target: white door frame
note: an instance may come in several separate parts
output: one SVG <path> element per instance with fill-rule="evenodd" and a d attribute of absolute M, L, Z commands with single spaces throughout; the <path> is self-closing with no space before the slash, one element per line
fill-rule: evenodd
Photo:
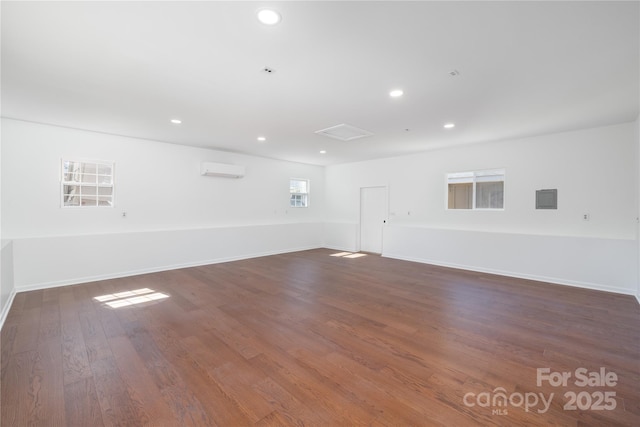
<path fill-rule="evenodd" d="M 359 194 L 360 198 L 359 207 L 359 218 L 358 237 L 357 241 L 358 245 L 358 251 L 362 250 L 363 218 L 363 194 L 364 190 L 369 189 L 382 189 L 384 192 L 384 212 L 379 212 L 382 221 L 380 225 L 381 233 L 383 233 L 382 230 L 383 226 L 388 222 L 388 214 L 389 210 L 388 203 L 388 185 L 373 185 L 371 186 L 366 186 L 360 187 Z M 381 237 L 380 254 L 382 253 L 384 245 L 383 234 Z"/>

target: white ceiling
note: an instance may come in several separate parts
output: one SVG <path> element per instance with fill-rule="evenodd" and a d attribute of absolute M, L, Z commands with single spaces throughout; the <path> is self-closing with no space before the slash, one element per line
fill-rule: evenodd
<path fill-rule="evenodd" d="M 187 145 L 200 146 L 321 165 L 391 156 L 458 144 L 507 139 L 631 121 L 639 115 L 640 2 L 338 2 L 2 2 L 2 115 L 6 117 Z M 373 136 L 345 142 L 319 135 L 314 131 L 344 123 L 372 132 Z M 267 5 L 282 13 L 282 23 L 270 28 L 256 21 L 256 10 Z M 391 99 L 390 90 L 402 88 L 405 96 Z M 184 120 L 180 126 L 169 123 L 172 117 Z M 455 122 L 455 129 L 443 129 L 446 122 Z M 266 136 L 266 142 L 257 142 L 257 136 Z M 456 78 L 448 74 L 458 69 Z"/>

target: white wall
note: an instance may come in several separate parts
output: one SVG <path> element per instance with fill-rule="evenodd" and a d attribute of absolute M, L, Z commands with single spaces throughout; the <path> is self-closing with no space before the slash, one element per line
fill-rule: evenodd
<path fill-rule="evenodd" d="M 14 287 L 13 268 L 13 255 L 12 242 L 7 240 L 2 239 L 2 229 L 0 226 L 0 328 L 1 328 L 7 315 L 16 292 Z M 2 124 L 0 121 L 0 173 L 1 171 L 1 162 L 2 132 Z M 0 201 L 1 199 L 1 172 L 0 174 Z M 1 211 L 0 213 L 0 225 L 1 223 Z"/>
<path fill-rule="evenodd" d="M 640 116 L 636 119 L 635 126 L 636 131 L 635 136 L 637 151 L 637 178 L 638 186 L 637 188 L 640 192 Z M 638 266 L 640 270 L 640 204 L 638 207 L 637 221 L 638 223 L 638 235 L 637 239 L 638 245 Z M 636 298 L 640 304 L 640 271 L 639 269 L 638 276 L 636 294 Z M 639 204 L 640 202 L 640 194 L 639 196 Z"/>
<path fill-rule="evenodd" d="M 324 168 L 224 152 L 3 119 L 2 168 L 2 237 L 13 241 L 14 277 L 17 290 L 135 273 L 308 248 L 320 246 L 324 199 Z M 62 158 L 115 161 L 115 207 L 92 209 L 60 208 L 60 171 Z M 200 164 L 205 161 L 246 165 L 246 177 L 239 179 L 199 176 Z M 310 208 L 289 208 L 289 181 L 292 177 L 309 179 L 311 183 Z M 154 244 L 166 249 L 153 248 Z"/>
<path fill-rule="evenodd" d="M 638 248 L 636 244 L 637 234 L 638 189 L 635 122 L 620 125 L 506 141 L 455 147 L 408 156 L 326 167 L 327 215 L 325 229 L 348 228 L 341 238 L 324 243 L 331 248 L 356 250 L 358 245 L 359 187 L 386 184 L 389 190 L 389 220 L 385 232 L 383 255 L 459 267 L 630 293 L 637 289 Z M 505 211 L 486 211 L 446 210 L 446 177 L 447 172 L 485 169 L 506 168 Z M 535 190 L 558 188 L 558 210 L 535 210 Z M 552 260 L 554 268 L 544 263 L 546 251 L 558 242 L 559 237 L 565 238 L 565 248 L 590 247 L 590 251 L 564 253 L 562 258 Z M 459 250 L 445 254 L 438 248 L 450 241 L 458 242 Z M 525 265 L 514 261 L 519 252 L 524 257 L 539 258 L 540 262 Z M 591 279 L 584 277 L 584 266 L 604 271 Z M 482 233 L 485 248 L 470 245 L 479 238 L 477 233 Z M 581 220 L 584 213 L 590 213 L 590 221 Z M 459 234 L 457 230 L 472 232 Z M 612 259 L 625 260 L 612 263 Z"/>
<path fill-rule="evenodd" d="M 321 221 L 322 217 L 324 168 L 205 149 L 156 142 L 3 119 L 2 174 L 2 211 L 3 239 L 116 232 L 160 230 L 217 226 Z M 60 209 L 60 163 L 63 158 L 115 161 L 115 207 L 103 209 Z M 201 161 L 209 161 L 246 165 L 246 177 L 239 179 L 200 176 Z M 293 209 L 288 206 L 290 177 L 311 179 L 311 206 L 306 209 Z"/>

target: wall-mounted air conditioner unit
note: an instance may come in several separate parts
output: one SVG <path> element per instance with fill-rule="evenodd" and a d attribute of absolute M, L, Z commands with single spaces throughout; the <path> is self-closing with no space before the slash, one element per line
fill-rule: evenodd
<path fill-rule="evenodd" d="M 219 163 L 209 162 L 203 162 L 201 165 L 201 175 L 206 176 L 213 176 L 235 178 L 242 178 L 245 174 L 245 167 L 241 165 L 236 165 Z"/>

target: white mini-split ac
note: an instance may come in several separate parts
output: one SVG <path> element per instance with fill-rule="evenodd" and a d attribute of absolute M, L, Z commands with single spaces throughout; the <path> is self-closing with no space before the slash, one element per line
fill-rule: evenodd
<path fill-rule="evenodd" d="M 228 177 L 231 178 L 242 178 L 245 174 L 245 166 L 239 165 L 228 164 L 209 162 L 203 162 L 201 165 L 201 175 L 206 176 Z"/>

